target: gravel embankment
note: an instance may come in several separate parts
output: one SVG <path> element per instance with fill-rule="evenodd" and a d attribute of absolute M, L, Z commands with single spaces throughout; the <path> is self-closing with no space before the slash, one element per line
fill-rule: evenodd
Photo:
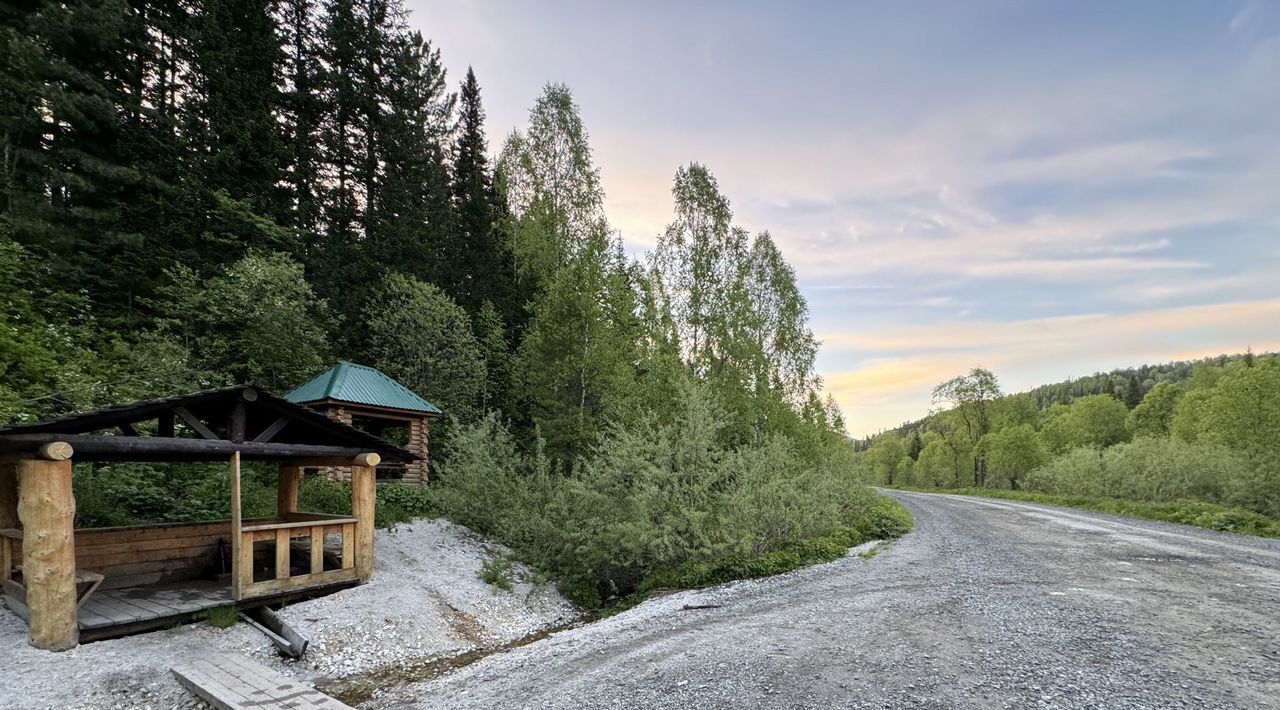
<path fill-rule="evenodd" d="M 35 650 L 26 643 L 26 624 L 0 606 L 0 658 L 4 658 L 4 682 L 0 684 L 0 709 L 204 708 L 174 681 L 168 668 L 213 651 L 238 651 L 305 681 L 342 677 L 432 656 L 449 656 L 511 641 L 577 618 L 578 612 L 549 586 L 519 581 L 512 593 L 498 590 L 477 579 L 483 562 L 498 548 L 460 526 L 434 519 L 377 532 L 375 573 L 369 584 L 290 606 L 281 615 L 313 642 L 303 662 L 286 662 L 279 657 L 264 636 L 244 623 L 223 631 L 201 623 L 132 637 L 86 644 L 70 652 L 57 654 Z"/>
<path fill-rule="evenodd" d="M 773 578 L 663 597 L 604 621 L 561 632 L 539 641 L 477 662 L 432 680 L 388 688 L 363 708 L 911 708 L 1216 709 L 1280 707 L 1280 542 L 1239 537 L 1186 527 L 1004 501 L 892 492 L 916 517 L 916 531 L 866 559 L 855 556 Z"/>

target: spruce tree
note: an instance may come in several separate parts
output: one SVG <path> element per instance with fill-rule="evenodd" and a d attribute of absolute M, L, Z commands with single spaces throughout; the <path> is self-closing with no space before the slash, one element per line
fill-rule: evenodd
<path fill-rule="evenodd" d="M 398 39 L 385 72 L 385 101 L 377 135 L 378 160 L 381 172 L 368 221 L 367 243 L 372 269 L 397 271 L 436 285 L 452 296 L 449 286 L 457 281 L 454 274 L 462 270 L 457 258 L 457 240 L 453 233 L 448 169 L 445 164 L 443 143 L 450 127 L 455 96 L 447 92 L 445 71 L 438 52 L 416 32 Z"/>
<path fill-rule="evenodd" d="M 452 239 L 457 242 L 456 272 L 448 287 L 459 304 L 478 316 L 483 303 L 489 302 L 507 323 L 516 320 L 521 308 L 511 255 L 500 222 L 502 216 L 497 188 L 488 163 L 488 148 L 484 128 L 485 115 L 481 102 L 480 89 L 473 70 L 469 67 L 461 90 L 459 115 L 453 152 L 452 192 L 456 213 L 456 226 Z"/>
<path fill-rule="evenodd" d="M 322 93 L 323 69 L 319 62 L 319 26 L 313 0 L 284 0 L 278 7 L 278 25 L 282 40 L 282 67 L 283 87 L 279 111 L 282 128 L 282 170 L 286 188 L 286 216 L 283 223 L 295 228 L 301 236 L 300 257 L 317 249 L 316 238 L 320 225 L 320 153 L 318 144 L 324 107 Z"/>
<path fill-rule="evenodd" d="M 268 3 L 257 0 L 207 0 L 200 4 L 201 12 L 195 20 L 192 47 L 192 83 L 184 102 L 194 135 L 198 136 L 200 156 L 199 177 L 206 190 L 224 192 L 233 200 L 243 200 L 258 214 L 274 216 L 281 212 L 282 203 L 277 186 L 280 180 L 281 150 L 276 114 L 280 101 L 278 89 L 282 51 Z"/>
<path fill-rule="evenodd" d="M 158 105 L 144 109 L 146 79 L 155 39 L 165 35 L 146 26 L 146 14 L 132 11 L 124 0 L 95 3 L 32 3 L 6 10 L 3 38 L 3 156 L 4 219 L 10 224 L 14 238 L 58 275 L 60 283 L 47 285 L 63 292 L 70 286 L 90 295 L 90 312 L 114 324 L 135 325 L 136 310 L 159 274 L 157 263 L 171 246 L 162 238 L 164 225 L 150 208 L 163 203 L 168 173 L 146 171 L 142 154 L 165 157 L 172 144 L 148 129 Z M 39 299 L 49 307 L 66 299 Z M 151 219 L 137 219 L 141 212 L 151 212 Z"/>

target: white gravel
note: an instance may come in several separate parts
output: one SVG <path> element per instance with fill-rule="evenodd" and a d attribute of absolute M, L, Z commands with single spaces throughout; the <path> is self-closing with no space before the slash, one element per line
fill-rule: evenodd
<path fill-rule="evenodd" d="M 338 678 L 436 656 L 446 656 L 503 644 L 576 619 L 580 613 L 550 586 L 529 583 L 529 571 L 516 566 L 516 587 L 509 593 L 486 584 L 477 577 L 484 561 L 506 551 L 464 528 L 442 520 L 424 520 L 377 533 L 375 572 L 371 583 L 291 606 L 281 613 L 284 619 L 313 641 L 304 662 L 283 661 L 262 634 L 244 623 L 223 631 L 201 623 L 126 638 L 90 643 L 63 654 L 39 651 L 26 644 L 26 624 L 5 608 L 0 608 L 0 657 L 4 658 L 4 682 L 0 684 L 0 709 L 204 708 L 175 682 L 168 668 L 211 652 L 236 650 L 302 681 Z"/>

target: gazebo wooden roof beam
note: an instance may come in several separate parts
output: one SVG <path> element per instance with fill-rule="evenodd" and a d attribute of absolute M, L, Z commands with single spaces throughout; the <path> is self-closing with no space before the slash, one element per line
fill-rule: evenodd
<path fill-rule="evenodd" d="M 355 457 L 371 452 L 369 448 L 251 441 L 239 442 L 217 439 L 197 439 L 45 433 L 11 434 L 0 438 L 0 453 L 8 454 L 37 453 L 46 445 L 60 442 L 70 445 L 77 461 L 192 462 L 221 462 L 238 450 L 243 459 L 287 462 L 331 460 L 349 465 Z"/>

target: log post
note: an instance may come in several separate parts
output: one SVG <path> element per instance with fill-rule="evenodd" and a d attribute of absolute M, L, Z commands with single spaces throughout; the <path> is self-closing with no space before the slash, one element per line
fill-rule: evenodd
<path fill-rule="evenodd" d="M 20 523 L 18 516 L 18 464 L 16 460 L 11 462 L 0 462 L 0 529 L 18 528 Z"/>
<path fill-rule="evenodd" d="M 242 599 L 243 588 L 253 581 L 252 562 L 252 541 L 248 546 L 248 555 L 245 554 L 242 529 L 240 464 L 240 454 L 238 451 L 232 454 L 230 461 L 230 512 L 232 573 L 231 577 L 232 599 L 238 601 Z M 245 569 L 246 556 L 248 561 L 248 570 Z"/>
<path fill-rule="evenodd" d="M 374 564 L 374 536 L 376 497 L 376 466 L 381 458 L 375 453 L 361 455 L 355 459 L 351 468 L 352 502 L 353 517 L 357 519 L 355 526 L 354 556 L 357 577 L 360 583 L 365 583 L 371 578 Z"/>
<path fill-rule="evenodd" d="M 55 651 L 67 650 L 78 645 L 78 618 L 76 604 L 74 526 L 75 504 L 72 487 L 72 464 L 70 460 L 22 460 L 18 465 L 20 492 L 18 514 L 24 530 L 23 551 L 23 581 L 26 588 L 26 602 L 29 612 L 29 643 L 38 648 Z"/>
<path fill-rule="evenodd" d="M 282 518 L 298 510 L 298 504 L 299 488 L 302 476 L 302 467 L 294 465 L 281 465 L 278 471 L 278 486 L 277 515 Z"/>

